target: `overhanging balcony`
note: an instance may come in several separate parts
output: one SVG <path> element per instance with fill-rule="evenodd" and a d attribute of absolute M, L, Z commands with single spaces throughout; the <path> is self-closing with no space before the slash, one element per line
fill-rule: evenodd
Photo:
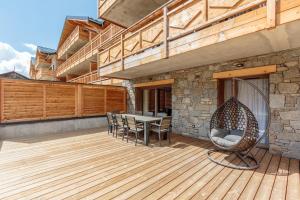
<path fill-rule="evenodd" d="M 144 76 L 151 75 L 219 62 L 269 53 L 289 49 L 300 47 L 300 0 L 281 0 L 276 2 L 275 0 L 257 0 L 255 1 L 237 0 L 232 4 L 222 1 L 196 0 L 192 0 L 175 6 L 167 6 L 156 11 L 155 14 L 144 19 L 130 28 L 122 35 L 121 39 L 99 54 L 98 64 L 101 76 L 130 79 Z"/>
<path fill-rule="evenodd" d="M 41 55 L 37 56 L 36 61 L 36 66 L 35 64 L 36 69 L 39 68 L 49 68 L 51 65 L 52 60 L 46 55 L 40 54 Z"/>
<path fill-rule="evenodd" d="M 167 2 L 169 0 L 98 0 L 98 7 L 99 5 L 98 13 L 99 11 L 98 16 L 104 19 L 114 22 L 123 26 L 128 27 L 144 17 Z"/>
<path fill-rule="evenodd" d="M 58 50 L 58 59 L 65 59 L 67 54 L 73 54 L 79 49 L 83 47 L 89 40 L 89 33 L 79 26 L 77 26 L 69 36 L 60 47 Z"/>
<path fill-rule="evenodd" d="M 96 36 L 79 50 L 74 54 L 66 60 L 66 61 L 59 65 L 56 71 L 56 76 L 59 77 L 63 77 L 67 75 L 67 74 L 80 75 L 89 72 L 89 67 L 90 62 L 96 62 L 97 56 L 98 51 L 100 47 L 104 45 L 112 39 L 112 40 L 117 38 L 119 32 L 123 30 L 121 27 L 114 25 L 110 25 L 103 31 Z"/>

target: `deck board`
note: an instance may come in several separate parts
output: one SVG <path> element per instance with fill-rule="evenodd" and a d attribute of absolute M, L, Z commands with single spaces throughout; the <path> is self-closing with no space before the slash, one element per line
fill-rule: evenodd
<path fill-rule="evenodd" d="M 6 141 L 2 141 L 2 147 L 0 151 L 0 199 L 7 199 L 129 199 L 133 200 L 148 199 L 234 199 L 300 199 L 300 191 L 299 160 L 283 158 L 279 156 L 273 156 L 263 149 L 255 149 L 254 154 L 261 162 L 261 167 L 256 170 L 235 170 L 217 165 L 207 159 L 207 150 L 212 147 L 212 143 L 182 136 L 174 135 L 172 139 L 172 145 L 167 145 L 165 141 L 162 147 L 158 146 L 152 138 L 152 146 L 146 147 L 141 144 L 134 146 L 133 140 L 128 143 L 120 138 L 116 139 L 102 130 L 90 130 L 79 132 L 49 135 L 32 138 L 19 138 Z M 225 158 L 225 154 L 218 153 L 213 156 L 225 162 L 240 162 L 234 156 Z"/>

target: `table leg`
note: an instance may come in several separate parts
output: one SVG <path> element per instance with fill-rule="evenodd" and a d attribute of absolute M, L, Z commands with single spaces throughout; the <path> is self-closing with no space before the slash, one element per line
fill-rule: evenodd
<path fill-rule="evenodd" d="M 144 122 L 144 143 L 147 147 L 149 143 L 149 130 L 148 123 L 146 122 Z"/>

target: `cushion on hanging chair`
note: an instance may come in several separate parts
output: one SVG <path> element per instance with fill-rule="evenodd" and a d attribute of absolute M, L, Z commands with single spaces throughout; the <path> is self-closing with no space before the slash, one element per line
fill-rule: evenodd
<path fill-rule="evenodd" d="M 230 131 L 222 129 L 212 129 L 211 132 L 212 140 L 219 145 L 225 147 L 230 147 L 237 144 L 241 139 L 242 137 L 243 131 L 237 130 L 232 130 Z"/>
<path fill-rule="evenodd" d="M 224 129 L 216 128 L 215 128 L 211 130 L 211 136 L 214 137 L 219 137 L 223 138 L 230 133 L 229 132 L 229 131 Z"/>

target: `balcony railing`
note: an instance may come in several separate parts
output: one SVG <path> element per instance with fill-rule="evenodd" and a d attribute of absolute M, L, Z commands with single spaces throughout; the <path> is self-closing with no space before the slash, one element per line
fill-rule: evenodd
<path fill-rule="evenodd" d="M 275 27 L 276 7 L 276 0 L 256 0 L 249 3 L 249 1 L 242 2 L 231 5 L 223 1 L 218 2 L 213 4 L 207 0 L 192 0 L 186 1 L 180 0 L 176 0 L 155 11 L 148 16 L 122 32 L 121 39 L 113 43 L 104 50 L 99 53 L 98 58 L 98 67 L 103 68 L 114 63 L 122 61 L 120 69 L 124 71 L 124 59 L 130 56 L 144 52 L 146 49 L 150 49 L 159 46 L 162 48 L 162 53 L 161 58 L 168 58 L 170 49 L 169 45 L 171 42 L 184 37 L 195 32 L 208 30 L 204 34 L 208 36 L 219 31 L 216 26 L 221 23 L 248 13 L 254 10 L 258 12 L 257 17 L 267 17 L 266 28 L 270 28 Z M 252 18 L 250 15 L 247 19 L 243 18 L 244 21 L 251 22 Z M 176 52 L 176 49 L 172 49 L 172 53 Z M 211 27 L 216 27 L 215 30 Z"/>
<path fill-rule="evenodd" d="M 97 70 L 93 71 L 89 73 L 83 75 L 70 80 L 69 82 L 77 83 L 81 83 L 86 84 L 92 83 L 99 80 L 100 78 L 100 77 Z"/>
<path fill-rule="evenodd" d="M 69 70 L 74 67 L 96 54 L 98 53 L 98 49 L 103 45 L 110 39 L 115 37 L 119 32 L 123 30 L 121 27 L 115 25 L 111 25 L 109 26 L 108 26 L 106 30 L 105 30 L 99 34 L 84 46 L 78 51 L 65 61 L 65 62 L 58 66 L 56 73 L 57 76 L 61 76 Z"/>
<path fill-rule="evenodd" d="M 71 81 L 67 81 L 70 82 L 74 83 L 91 84 L 109 85 L 112 85 L 121 84 L 123 80 L 119 79 L 114 79 L 110 78 L 100 77 L 97 70 L 94 71 L 89 73 L 88 73 L 70 80 Z"/>
<path fill-rule="evenodd" d="M 51 63 L 51 59 L 47 59 L 47 56 L 43 56 L 45 55 L 41 56 L 37 56 L 36 61 L 36 68 L 41 67 L 50 67 Z"/>
<path fill-rule="evenodd" d="M 58 59 L 61 59 L 62 57 L 69 49 L 74 43 L 80 39 L 86 40 L 88 43 L 88 34 L 84 35 L 83 32 L 83 30 L 79 27 L 81 26 L 77 26 L 72 32 L 69 36 L 64 42 L 58 50 Z"/>

